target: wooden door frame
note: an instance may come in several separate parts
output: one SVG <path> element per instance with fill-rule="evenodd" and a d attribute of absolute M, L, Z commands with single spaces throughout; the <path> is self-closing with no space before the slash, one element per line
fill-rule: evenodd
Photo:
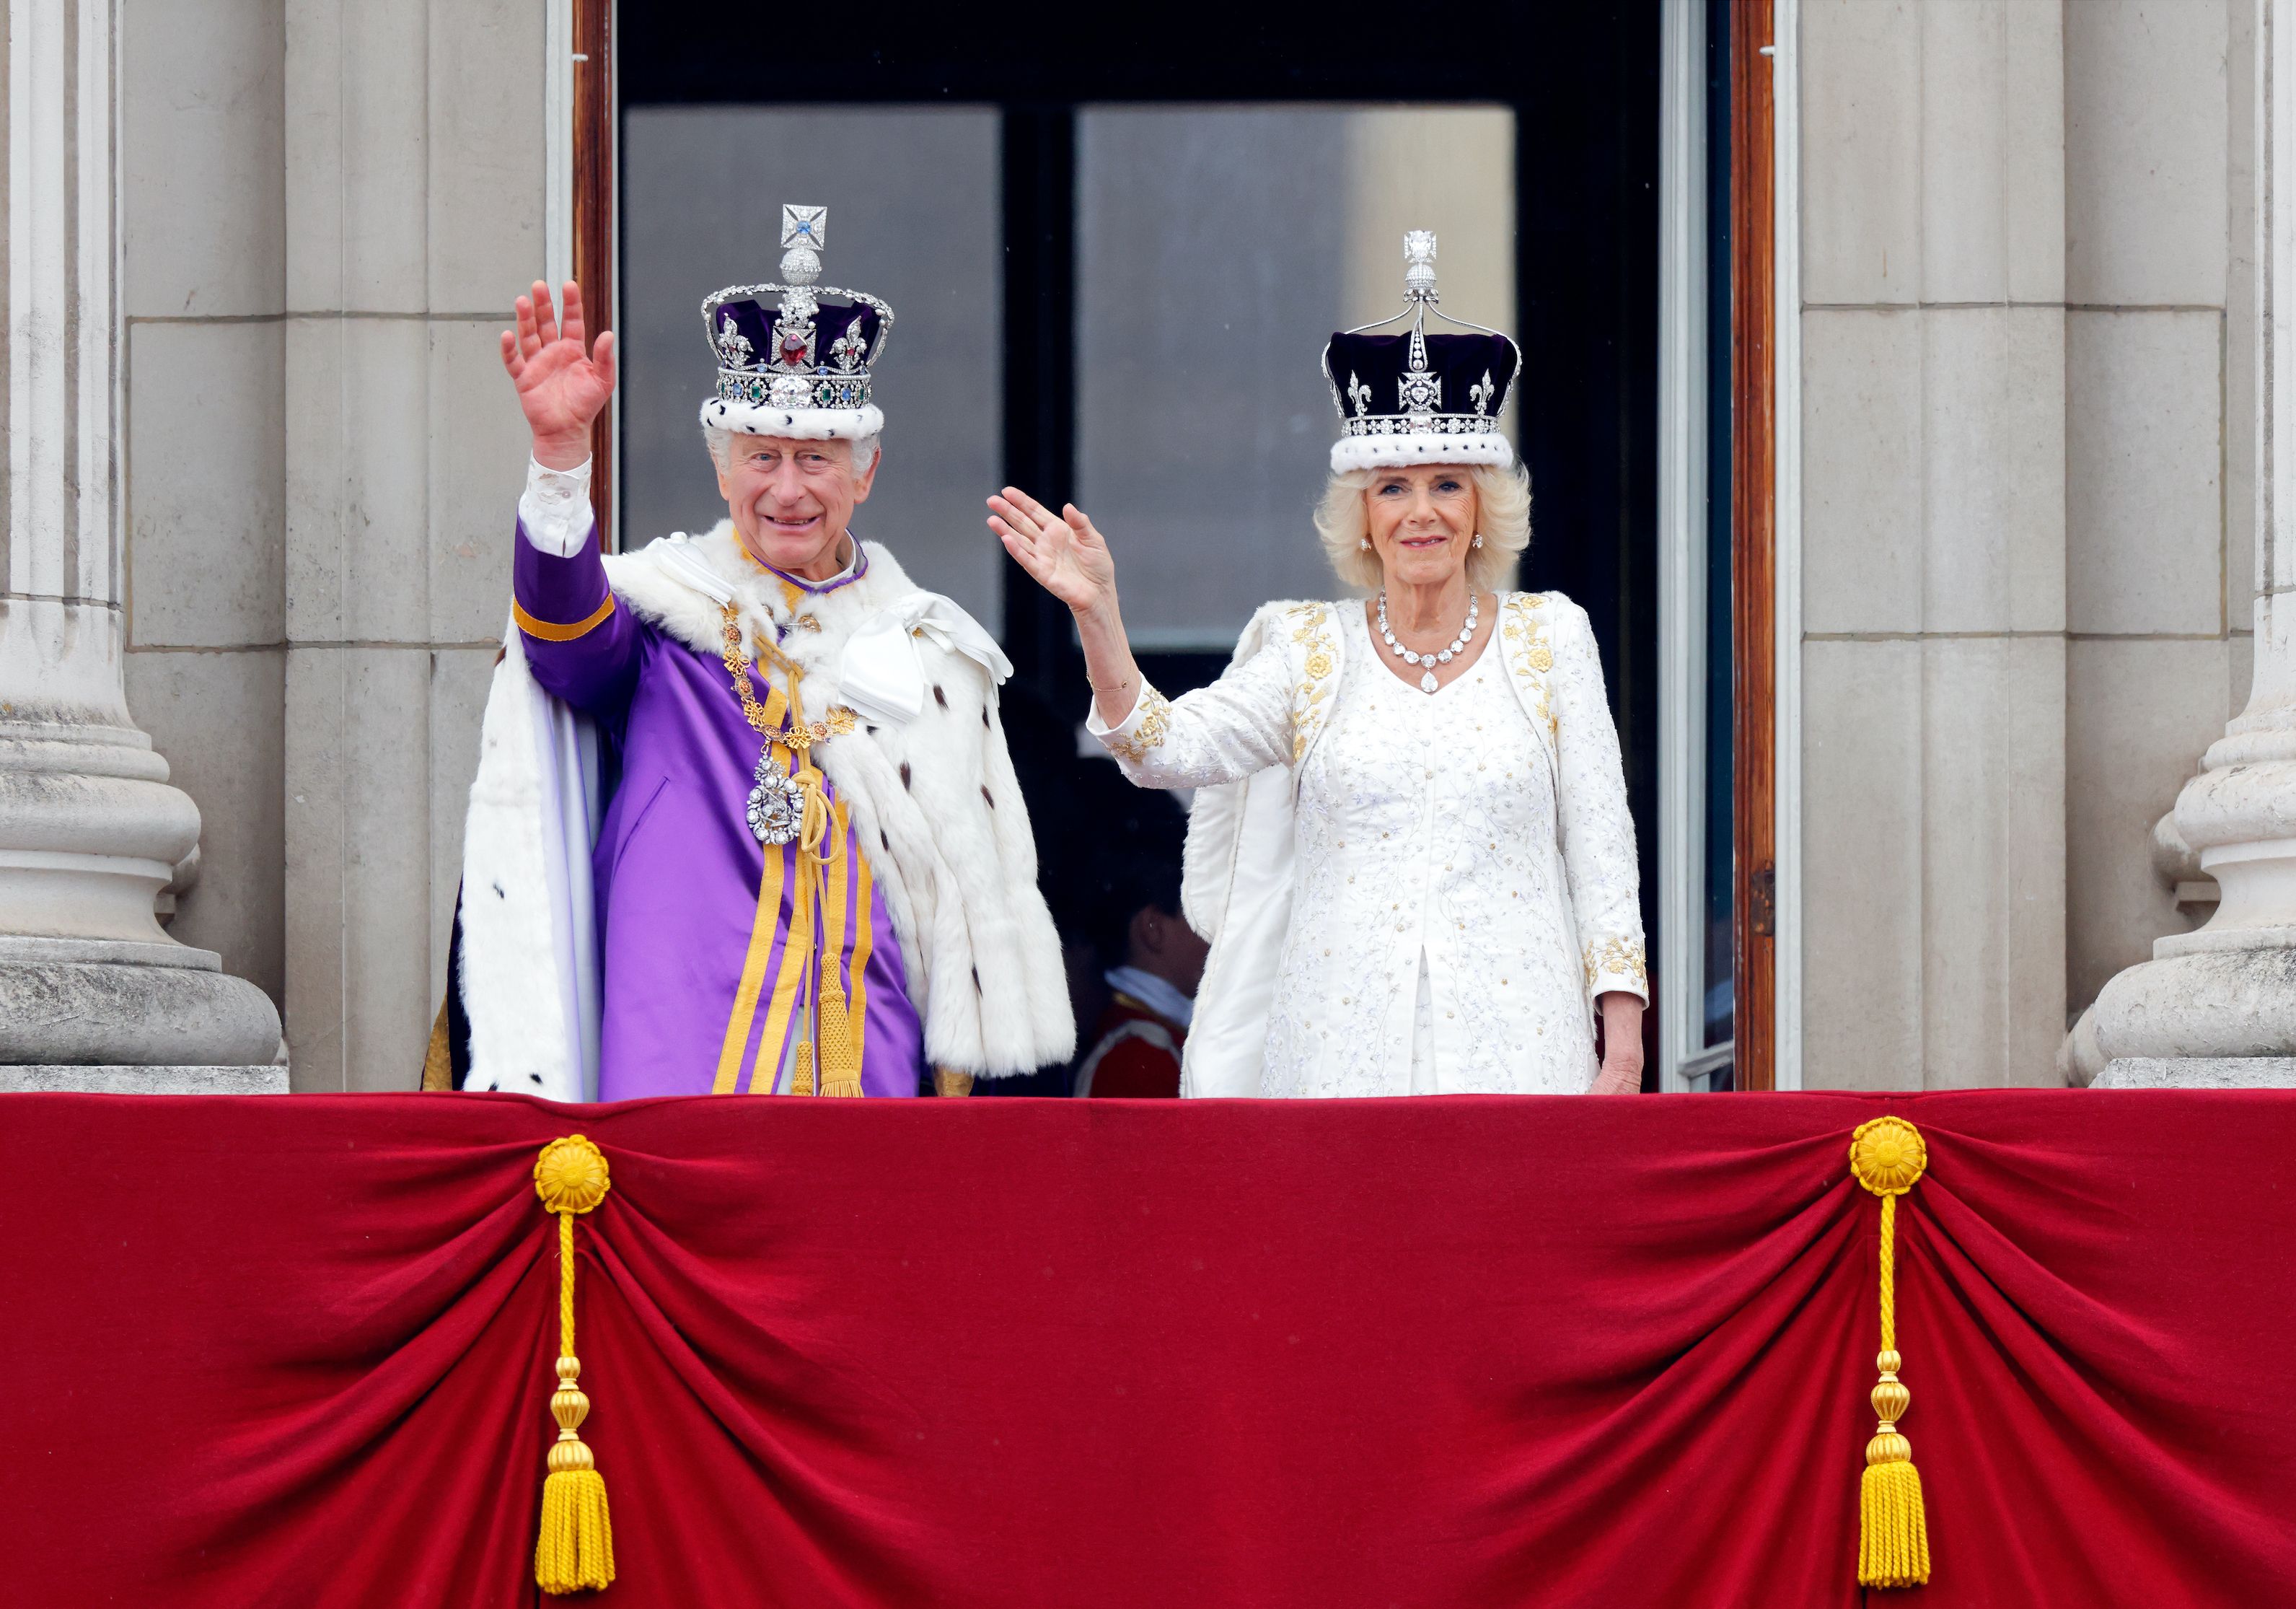
<path fill-rule="evenodd" d="M 1730 0 L 1730 61 L 1733 683 L 1735 1088 L 1770 1089 L 1777 1085 L 1776 871 L 1777 848 L 1776 467 L 1775 100 L 1772 62 L 1774 0 Z M 594 331 L 611 327 L 615 310 L 615 160 L 619 124 L 613 56 L 613 0 L 571 0 L 574 63 L 572 103 L 573 262 Z M 593 429 L 593 493 L 602 545 L 612 547 L 616 426 L 611 406 Z"/>
<path fill-rule="evenodd" d="M 1733 0 L 1730 44 L 1731 161 L 1733 719 L 1735 961 L 1735 1089 L 1772 1090 L 1777 1084 L 1776 962 L 1776 519 L 1775 111 L 1773 0 Z"/>
<path fill-rule="evenodd" d="M 592 336 L 613 327 L 615 316 L 614 172 L 618 124 L 613 67 L 613 0 L 571 0 L 573 67 L 572 89 L 572 220 L 574 277 L 580 287 Z M 601 547 L 614 551 L 616 406 L 611 400 L 592 426 L 592 497 Z"/>

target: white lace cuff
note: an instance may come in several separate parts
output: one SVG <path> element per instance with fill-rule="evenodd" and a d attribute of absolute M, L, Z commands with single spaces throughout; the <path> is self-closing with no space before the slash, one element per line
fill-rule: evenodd
<path fill-rule="evenodd" d="M 540 553 L 561 558 L 571 557 L 591 540 L 595 526 L 590 498 L 592 464 L 588 459 L 570 471 L 550 470 L 530 457 L 528 484 L 519 501 L 519 517 L 529 542 Z"/>

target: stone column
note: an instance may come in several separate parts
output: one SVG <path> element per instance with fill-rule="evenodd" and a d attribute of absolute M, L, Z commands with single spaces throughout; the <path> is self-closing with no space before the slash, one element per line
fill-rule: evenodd
<path fill-rule="evenodd" d="M 217 956 L 175 942 L 156 922 L 155 901 L 196 866 L 199 814 L 125 707 L 119 478 L 115 0 L 10 0 L 4 45 L 7 92 L 5 416 L 9 465 L 0 547 L 0 1088 L 163 1090 L 284 1088 L 276 1010 L 258 988 L 222 972 Z"/>
<path fill-rule="evenodd" d="M 2066 9 L 2038 0 L 1916 5 L 1803 0 L 1792 52 L 1800 105 L 1800 550 L 1801 810 L 1804 1088 L 1916 1088 L 2048 1080 L 2064 1017 L 2067 618 Z"/>
<path fill-rule="evenodd" d="M 2202 928 L 2158 939 L 2152 959 L 2115 975 L 2067 1048 L 2073 1080 L 2093 1072 L 2098 1087 L 2296 1087 L 2296 198 L 2278 179 L 2296 180 L 2296 3 L 2255 0 L 2254 241 L 2257 256 L 2254 671 L 2249 702 L 2203 757 L 2203 772 L 2184 788 L 2174 811 L 2174 828 L 2222 891 L 2215 915 Z"/>

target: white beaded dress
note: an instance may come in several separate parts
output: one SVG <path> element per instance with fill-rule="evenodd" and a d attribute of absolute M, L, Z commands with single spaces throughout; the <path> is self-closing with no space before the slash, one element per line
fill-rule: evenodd
<path fill-rule="evenodd" d="M 1167 704 L 1150 689 L 1122 727 L 1093 727 L 1136 783 L 1212 789 L 1288 766 L 1292 808 L 1288 914 L 1275 957 L 1222 956 L 1218 934 L 1206 979 L 1257 960 L 1269 975 L 1257 1088 L 1227 1091 L 1272 1096 L 1584 1092 L 1596 1075 L 1590 1000 L 1612 988 L 1645 997 L 1634 837 L 1599 666 L 1584 614 L 1561 597 L 1511 595 L 1488 615 L 1492 637 L 1465 672 L 1431 696 L 1387 669 L 1357 602 L 1328 605 L 1292 629 L 1267 629 L 1218 683 Z M 1516 628 L 1513 644 L 1496 640 L 1502 620 Z"/>

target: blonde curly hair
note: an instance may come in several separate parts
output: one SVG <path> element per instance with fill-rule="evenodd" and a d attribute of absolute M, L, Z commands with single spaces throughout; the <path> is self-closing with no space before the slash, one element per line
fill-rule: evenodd
<path fill-rule="evenodd" d="M 1512 586 L 1520 556 L 1529 546 L 1530 496 L 1527 472 L 1519 464 L 1469 464 L 1457 466 L 1472 481 L 1477 497 L 1478 524 L 1485 546 L 1469 550 L 1465 569 L 1470 586 L 1478 591 L 1500 591 Z M 1365 493 L 1393 470 L 1368 469 L 1332 472 L 1319 501 L 1314 521 L 1334 572 L 1344 585 L 1368 594 L 1382 587 L 1384 576 L 1378 556 L 1362 546 L 1369 530 Z"/>

